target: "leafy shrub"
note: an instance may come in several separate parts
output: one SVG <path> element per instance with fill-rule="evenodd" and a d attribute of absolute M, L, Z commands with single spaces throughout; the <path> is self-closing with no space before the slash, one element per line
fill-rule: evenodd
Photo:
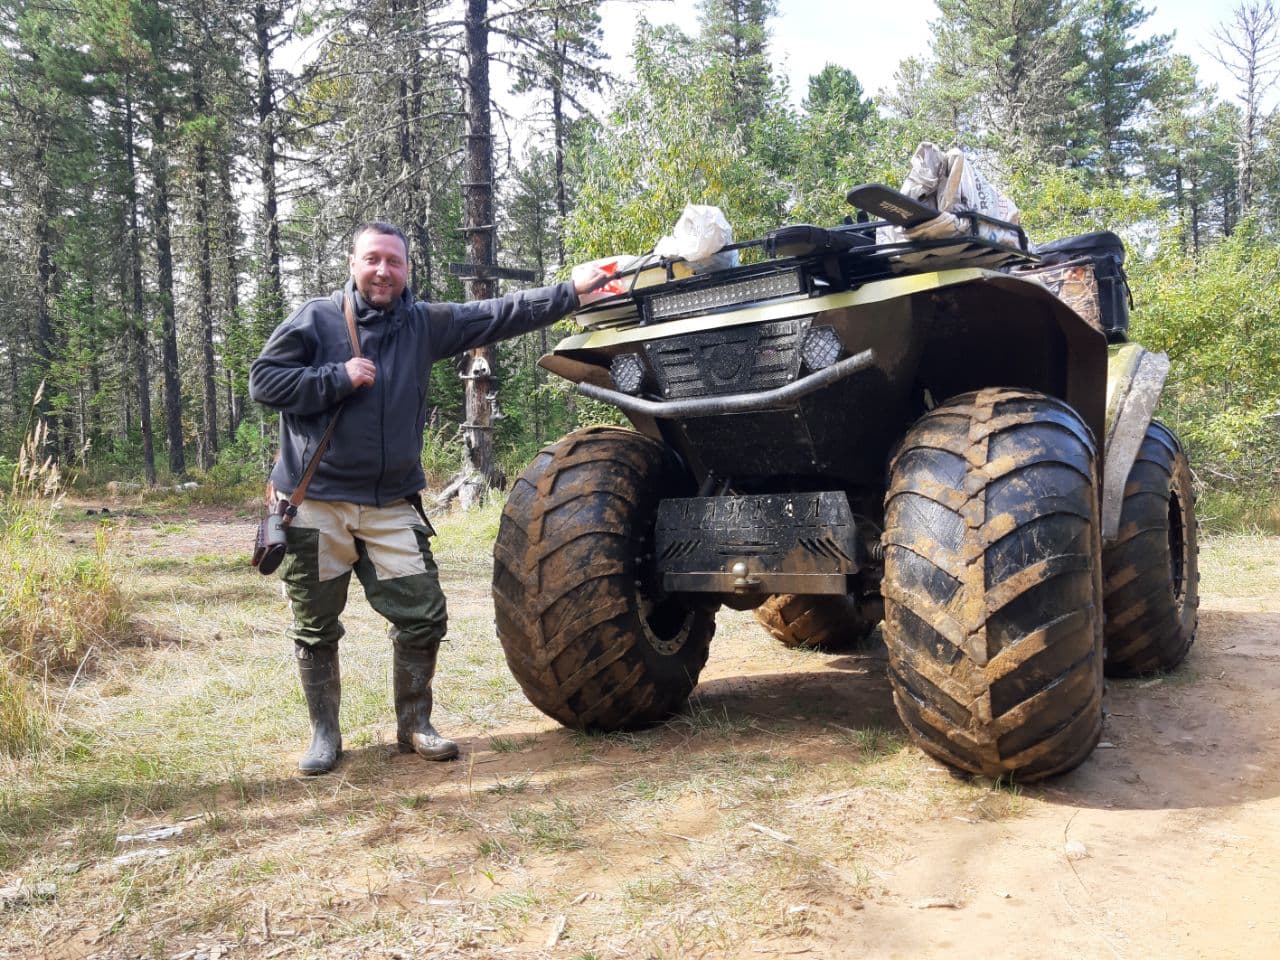
<path fill-rule="evenodd" d="M 1193 468 L 1206 493 L 1205 516 L 1220 515 L 1224 529 L 1274 529 L 1275 482 L 1280 479 L 1280 394 L 1280 331 L 1273 314 L 1280 295 L 1280 245 L 1247 220 L 1228 238 L 1195 255 L 1181 253 L 1173 241 L 1162 244 L 1159 255 L 1149 261 L 1136 260 L 1131 271 L 1137 305 L 1133 316 L 1134 338 L 1152 350 L 1168 352 L 1172 368 L 1158 415 L 1179 433 L 1189 451 Z"/>

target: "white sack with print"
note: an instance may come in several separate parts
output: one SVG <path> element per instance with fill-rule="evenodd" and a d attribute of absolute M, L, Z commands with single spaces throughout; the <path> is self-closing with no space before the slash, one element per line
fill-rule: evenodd
<path fill-rule="evenodd" d="M 936 239 L 969 234 L 969 221 L 952 215 L 957 212 L 971 211 L 1016 224 L 1021 221 L 1017 205 L 988 181 L 970 156 L 957 147 L 944 152 L 931 142 L 922 142 L 911 159 L 911 170 L 901 189 L 902 193 L 941 211 L 937 218 L 912 228 L 890 226 L 877 229 L 877 243 L 901 242 L 908 240 Z M 977 234 L 985 239 L 1014 246 L 1018 245 L 1018 232 L 978 221 Z"/>

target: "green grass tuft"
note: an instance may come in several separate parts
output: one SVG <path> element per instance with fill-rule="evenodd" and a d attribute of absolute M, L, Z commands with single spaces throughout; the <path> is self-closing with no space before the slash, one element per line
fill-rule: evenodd
<path fill-rule="evenodd" d="M 110 548 L 114 531 L 110 523 L 97 526 L 91 552 L 73 552 L 63 541 L 56 521 L 62 497 L 62 478 L 55 463 L 40 456 L 46 439 L 46 428 L 40 422 L 24 442 L 8 491 L 0 491 L 0 755 L 18 756 L 40 748 L 53 725 L 48 714 L 48 697 L 37 695 L 35 686 L 53 672 L 79 664 L 91 649 L 112 646 L 123 638 L 130 625 L 125 602 L 117 583 Z"/>
<path fill-rule="evenodd" d="M 1280 532 L 1280 500 L 1272 489 L 1253 490 L 1243 489 L 1220 489 L 1208 488 L 1197 498 L 1196 512 L 1204 532 L 1210 534 L 1237 534 L 1274 535 Z"/>
<path fill-rule="evenodd" d="M 558 798 L 548 806 L 514 810 L 509 815 L 510 822 L 521 838 L 543 852 L 554 852 L 581 849 L 585 846 L 585 841 L 580 832 L 579 815 L 571 804 Z"/>

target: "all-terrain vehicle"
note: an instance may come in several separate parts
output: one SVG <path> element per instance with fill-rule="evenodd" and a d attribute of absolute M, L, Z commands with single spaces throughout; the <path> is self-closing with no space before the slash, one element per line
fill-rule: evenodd
<path fill-rule="evenodd" d="M 568 727 L 608 731 L 661 722 L 683 707 L 705 663 L 719 605 L 752 610 L 783 643 L 832 649 L 858 643 L 881 618 L 896 709 L 913 738 L 926 751 L 960 770 L 1031 781 L 1079 765 L 1100 738 L 1104 677 L 1169 670 L 1185 657 L 1197 627 L 1197 547 L 1190 465 L 1176 436 L 1152 417 L 1169 361 L 1127 341 L 1128 307 L 1120 241 L 1111 234 L 1087 235 L 1032 251 L 1020 227 L 994 241 L 985 217 L 968 214 L 969 230 L 951 239 L 876 242 L 877 228 L 937 215 L 895 191 L 874 185 L 852 191 L 850 201 L 878 216 L 827 229 L 792 225 L 736 247 L 764 254 L 755 263 L 694 275 L 668 260 L 632 272 L 625 289 L 577 313 L 584 331 L 561 342 L 540 362 L 588 397 L 617 406 L 634 426 L 581 429 L 542 449 L 511 489 L 496 539 L 493 584 L 497 629 L 510 667 L 533 705 Z"/>

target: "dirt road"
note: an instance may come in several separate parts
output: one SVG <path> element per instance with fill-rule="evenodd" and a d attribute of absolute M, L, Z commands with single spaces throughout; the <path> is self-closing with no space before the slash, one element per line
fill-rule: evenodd
<path fill-rule="evenodd" d="M 1218 539 L 1205 545 L 1201 632 L 1185 668 L 1168 678 L 1108 684 L 1104 741 L 1082 768 L 1046 783 L 1011 789 L 954 777 L 903 741 L 878 652 L 841 656 L 793 652 L 776 647 L 746 614 L 722 613 L 708 668 L 685 716 L 642 734 L 587 737 L 564 731 L 529 707 L 505 670 L 493 636 L 483 548 L 448 548 L 452 531 L 442 524 L 442 563 L 453 623 L 436 717 L 464 746 L 462 762 L 437 766 L 395 754 L 386 687 L 386 646 L 374 614 L 353 599 L 344 646 L 346 757 L 338 776 L 302 782 L 292 775 L 292 759 L 304 731 L 287 651 L 276 638 L 287 617 L 274 585 L 238 568 L 244 526 L 207 518 L 176 528 L 134 523 L 131 553 L 167 559 L 139 569 L 133 585 L 160 640 L 117 653 L 77 690 L 69 708 L 85 724 L 111 725 L 117 748 L 148 756 L 155 727 L 183 731 L 193 715 L 174 712 L 193 698 L 221 736 L 164 755 L 192 772 L 179 789 L 160 763 L 146 800 L 93 808 L 111 835 L 194 817 L 171 857 L 121 866 L 110 844 L 66 877 L 67 846 L 82 844 L 83 827 L 53 823 L 1 880 L 58 876 L 58 898 L 0 914 L 0 957 L 356 957 L 828 957 L 1259 958 L 1280 954 L 1280 539 Z M 227 751 L 210 759 L 192 760 L 196 749 Z M 62 793 L 39 796 L 71 807 Z"/>

